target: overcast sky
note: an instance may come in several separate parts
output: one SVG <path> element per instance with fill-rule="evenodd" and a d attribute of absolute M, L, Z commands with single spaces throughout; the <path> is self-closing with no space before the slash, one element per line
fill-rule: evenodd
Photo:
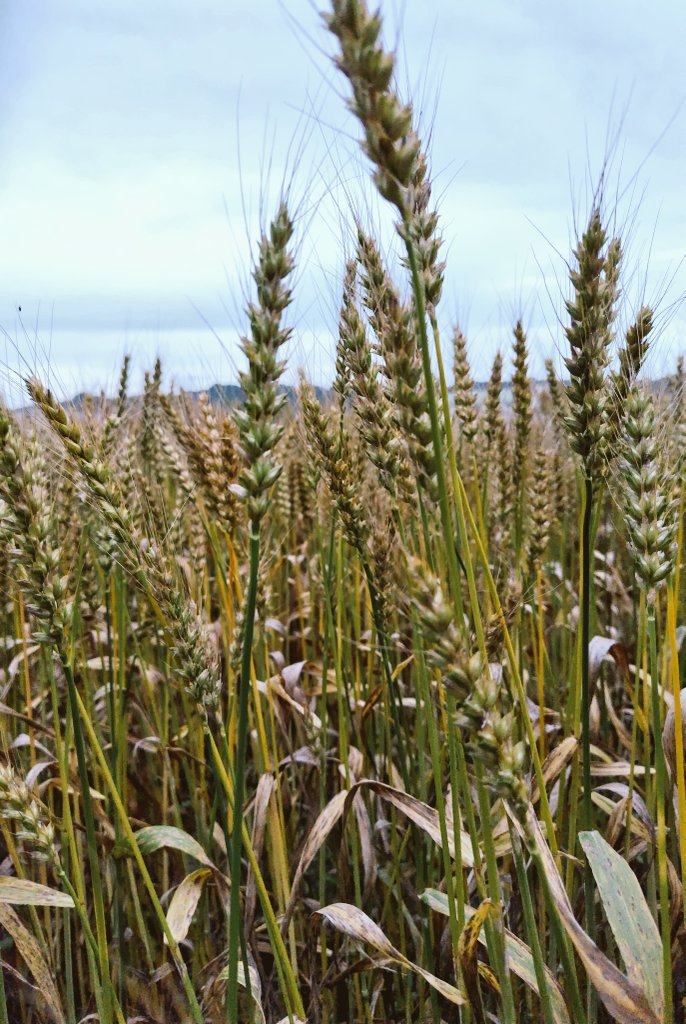
<path fill-rule="evenodd" d="M 161 354 L 169 378 L 186 387 L 236 380 L 237 333 L 243 329 L 250 246 L 287 180 L 298 217 L 298 269 L 288 372 L 292 380 L 300 364 L 322 383 L 330 377 L 342 264 L 350 248 L 350 224 L 356 212 L 371 226 L 385 223 L 357 145 L 358 129 L 344 107 L 345 83 L 329 64 L 332 44 L 308 0 L 0 0 L 0 326 L 5 340 L 0 362 L 15 369 L 25 358 L 66 392 L 114 383 L 123 352 L 132 352 L 139 370 Z M 521 312 L 529 328 L 535 374 L 561 346 L 558 317 L 574 217 L 583 222 L 605 152 L 612 152 L 609 198 L 619 193 L 619 220 L 628 227 L 628 311 L 643 297 L 660 303 L 662 332 L 653 360 L 656 371 L 670 365 L 686 335 L 685 311 L 677 303 L 686 288 L 686 75 L 686 6 L 682 0 L 577 0 L 572 4 L 533 0 L 409 0 L 404 4 L 384 0 L 385 39 L 399 49 L 399 87 L 413 99 L 431 155 L 448 261 L 441 315 L 446 337 L 458 318 L 469 337 L 475 375 L 485 377 L 496 348 L 508 349 L 511 323 Z"/>

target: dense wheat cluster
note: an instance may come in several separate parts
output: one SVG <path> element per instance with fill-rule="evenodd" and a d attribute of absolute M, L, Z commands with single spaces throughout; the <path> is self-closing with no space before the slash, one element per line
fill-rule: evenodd
<path fill-rule="evenodd" d="M 24 381 L 31 403 L 17 412 L 0 407 L 1 703 L 0 1024 L 218 1022 L 593 1024 L 677 1024 L 686 1020 L 686 793 L 681 670 L 686 417 L 683 363 L 659 383 L 644 373 L 655 332 L 653 309 L 633 309 L 623 290 L 623 251 L 598 194 L 570 257 L 560 377 L 549 363 L 546 383 L 533 380 L 526 324 L 515 321 L 483 389 L 473 381 L 469 338 L 457 324 L 441 339 L 442 244 L 426 158 L 409 105 L 394 92 L 394 60 L 363 0 L 335 0 L 326 19 L 380 193 L 393 208 L 402 256 L 384 258 L 379 242 L 354 224 L 355 245 L 343 267 L 333 389 L 319 392 L 304 378 L 292 393 L 281 386 L 298 252 L 292 211 L 282 201 L 256 248 L 243 342 L 242 401 L 236 405 L 170 389 L 160 362 L 147 373 L 142 396 L 130 396 L 126 358 L 117 396 L 62 406 L 38 378 Z M 453 358 L 449 385 L 440 347 Z"/>

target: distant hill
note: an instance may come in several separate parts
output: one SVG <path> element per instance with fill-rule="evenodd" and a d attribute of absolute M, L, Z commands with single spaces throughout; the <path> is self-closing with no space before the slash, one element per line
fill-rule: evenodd
<path fill-rule="evenodd" d="M 227 406 L 239 404 L 244 398 L 244 391 L 239 385 L 231 384 L 215 384 L 207 389 L 191 390 L 183 390 L 184 394 L 191 398 L 197 398 L 202 394 L 207 394 L 212 404 Z M 64 407 L 76 411 L 80 411 L 88 401 L 94 402 L 100 402 L 102 397 L 88 392 L 80 392 L 70 399 L 63 401 Z M 285 385 L 278 388 L 279 393 L 285 393 L 290 404 L 295 405 L 297 400 L 297 387 Z M 319 401 L 324 402 L 333 395 L 332 389 L 316 386 L 314 389 Z M 27 412 L 33 407 L 25 406 L 14 410 L 16 413 Z M 141 398 L 141 395 L 131 395 L 131 399 L 135 401 Z"/>
<path fill-rule="evenodd" d="M 206 389 L 192 390 L 184 390 L 184 394 L 192 398 L 196 398 L 203 393 L 207 394 L 212 404 L 227 406 L 232 406 L 242 402 L 244 395 L 242 388 L 235 384 L 222 384 L 216 383 Z M 77 412 L 81 410 L 88 399 L 94 402 L 100 401 L 100 396 L 82 392 L 63 403 L 65 407 Z M 291 385 L 279 386 L 279 391 L 286 394 L 289 403 L 294 406 L 297 402 L 297 388 Z M 333 389 L 317 386 L 314 389 L 318 399 L 324 404 L 333 398 Z M 501 400 L 505 408 L 509 408 L 511 404 L 511 385 L 509 381 L 503 381 L 501 396 Z M 474 387 L 479 405 L 482 402 L 488 385 L 486 381 L 475 381 Z M 670 378 L 657 378 L 651 382 L 654 391 L 659 394 L 670 382 Z M 531 380 L 535 392 L 546 387 L 546 381 Z M 14 409 L 15 414 L 29 411 L 31 406 Z M 135 401 L 139 399 L 140 395 L 130 396 Z"/>

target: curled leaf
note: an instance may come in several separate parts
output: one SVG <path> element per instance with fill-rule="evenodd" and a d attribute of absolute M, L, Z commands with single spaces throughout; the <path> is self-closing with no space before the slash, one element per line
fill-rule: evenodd
<path fill-rule="evenodd" d="M 204 867 L 192 872 L 183 879 L 174 892 L 167 913 L 167 921 L 172 935 L 177 943 L 182 942 L 186 937 L 203 891 L 205 883 L 212 874 L 212 868 Z M 166 946 L 168 941 L 165 934 L 164 941 Z"/>
<path fill-rule="evenodd" d="M 348 790 L 342 790 L 333 797 L 320 813 L 313 826 L 303 848 L 291 887 L 291 891 L 281 924 L 282 935 L 286 933 L 295 905 L 300 885 L 305 872 L 337 822 L 342 817 L 348 794 Z"/>
<path fill-rule="evenodd" d="M 476 910 L 471 918 L 465 925 L 460 935 L 458 949 L 458 953 L 462 974 L 470 1005 L 474 1014 L 477 1024 L 485 1024 L 485 1020 L 478 977 L 477 945 L 479 936 L 488 916 L 494 912 L 494 903 L 489 899 L 485 899 Z"/>

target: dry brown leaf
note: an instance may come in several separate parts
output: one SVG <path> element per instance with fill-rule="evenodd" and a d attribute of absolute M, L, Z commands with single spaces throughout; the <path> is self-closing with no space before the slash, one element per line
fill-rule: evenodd
<path fill-rule="evenodd" d="M 256 685 L 259 692 L 267 696 L 276 695 L 304 720 L 309 722 L 315 730 L 321 729 L 321 722 L 319 718 L 306 704 L 304 705 L 293 698 L 279 681 L 278 677 L 273 677 L 267 681 L 258 681 Z"/>
<path fill-rule="evenodd" d="M 54 740 L 56 735 L 52 729 L 33 718 L 21 712 L 15 710 L 3 702 L 0 702 L 0 713 L 14 718 L 26 724 L 31 728 L 48 736 Z"/>
<path fill-rule="evenodd" d="M 379 926 L 362 911 L 352 905 L 343 903 L 335 903 L 316 911 L 317 915 L 324 917 L 334 928 L 354 939 L 372 946 L 385 958 L 395 962 L 421 976 L 429 984 L 453 1004 L 462 1005 L 465 1001 L 458 989 L 408 960 L 400 951 L 395 948 Z"/>
<path fill-rule="evenodd" d="M 2 875 L 0 879 L 0 903 L 18 905 L 54 906 L 54 907 L 73 908 L 74 904 L 72 897 L 66 893 L 53 889 L 31 880 Z"/>
<path fill-rule="evenodd" d="M 477 954 L 477 949 L 479 936 L 486 920 L 494 911 L 494 903 L 489 899 L 485 899 L 475 911 L 472 917 L 465 925 L 460 935 L 458 947 L 458 954 L 465 987 L 471 1008 L 478 1024 L 485 1024 L 484 1014 L 479 983 L 479 968 Z"/>
<path fill-rule="evenodd" d="M 253 827 L 251 844 L 256 860 L 259 861 L 262 851 L 269 803 L 276 788 L 276 781 L 273 773 L 264 773 L 260 777 L 254 799 L 253 818 Z M 251 933 L 255 913 L 257 896 L 255 878 L 252 869 L 250 867 L 246 886 L 245 907 L 245 926 L 246 934 Z"/>
<path fill-rule="evenodd" d="M 591 775 L 594 777 L 622 777 L 631 775 L 631 765 L 625 761 L 610 761 L 601 763 L 592 763 L 591 768 Z M 634 776 L 640 776 L 645 775 L 645 765 L 634 765 Z M 651 768 L 649 772 L 654 773 L 654 769 Z"/>
<path fill-rule="evenodd" d="M 672 779 L 676 779 L 677 775 L 675 710 L 673 706 L 669 708 L 665 720 L 662 737 L 664 753 L 672 775 Z M 683 741 L 685 751 L 686 749 L 686 687 L 680 691 L 681 695 L 680 699 Z"/>
<path fill-rule="evenodd" d="M 610 689 L 606 681 L 604 688 L 605 702 L 609 717 L 622 744 L 627 750 L 631 750 L 632 744 L 631 735 L 621 720 L 615 709 Z"/>
<path fill-rule="evenodd" d="M 65 1018 L 60 999 L 55 983 L 53 972 L 45 962 L 39 945 L 32 933 L 28 930 L 14 910 L 6 904 L 0 904 L 0 924 L 12 938 L 19 954 L 23 959 L 36 982 L 49 1008 L 51 1015 L 58 1024 L 64 1024 Z"/>
<path fill-rule="evenodd" d="M 670 859 L 667 857 L 667 864 L 668 884 L 670 904 L 670 928 L 673 932 L 676 928 L 682 916 L 683 900 L 683 891 L 680 876 L 678 871 Z"/>
<path fill-rule="evenodd" d="M 368 779 L 361 780 L 350 789 L 348 801 L 354 798 L 355 793 L 362 788 L 369 789 L 384 800 L 392 804 L 432 838 L 437 845 L 442 848 L 442 841 L 439 818 L 437 811 L 421 801 L 401 790 L 387 784 Z M 460 852 L 462 865 L 471 869 L 474 864 L 470 837 L 466 832 L 460 831 Z M 448 847 L 451 858 L 456 859 L 454 835 L 454 829 L 448 825 Z"/>
<path fill-rule="evenodd" d="M 374 689 L 362 707 L 360 715 L 361 722 L 363 723 L 381 699 L 386 687 L 386 683 L 379 683 Z"/>
<path fill-rule="evenodd" d="M 372 891 L 376 882 L 377 872 L 376 858 L 374 853 L 372 824 L 366 807 L 362 799 L 352 801 L 360 844 L 364 875 L 363 901 L 365 902 L 371 897 Z"/>
<path fill-rule="evenodd" d="M 624 803 L 630 795 L 630 787 L 625 783 L 614 782 L 604 784 L 595 788 L 592 794 L 593 803 L 609 814 L 609 829 L 615 818 L 619 804 Z M 634 789 L 632 796 L 631 834 L 638 837 L 651 847 L 655 843 L 656 827 L 644 801 L 638 792 Z M 617 804 L 605 796 L 605 791 L 619 795 L 622 798 Z"/>
<path fill-rule="evenodd" d="M 546 757 L 541 767 L 546 786 L 555 781 L 563 769 L 569 762 L 578 746 L 579 742 L 576 737 L 570 735 L 561 741 Z M 535 782 L 532 791 L 532 802 L 536 803 L 540 797 L 537 781 Z"/>
<path fill-rule="evenodd" d="M 282 935 L 286 933 L 294 909 L 303 875 L 335 825 L 340 819 L 343 813 L 348 794 L 348 790 L 341 790 L 329 802 L 320 813 L 314 824 L 304 845 L 291 887 L 291 891 L 281 924 Z"/>
<path fill-rule="evenodd" d="M 206 882 L 213 873 L 212 868 L 204 867 L 195 870 L 186 876 L 174 891 L 167 913 L 167 922 L 172 935 L 177 943 L 182 942 L 186 937 Z M 165 934 L 164 939 L 165 945 L 169 945 Z"/>
<path fill-rule="evenodd" d="M 593 637 L 589 644 L 588 654 L 589 658 L 589 682 L 591 687 L 595 685 L 602 662 L 611 659 L 617 665 L 625 679 L 629 679 L 629 666 L 628 653 L 625 645 L 615 639 L 598 635 Z"/>

